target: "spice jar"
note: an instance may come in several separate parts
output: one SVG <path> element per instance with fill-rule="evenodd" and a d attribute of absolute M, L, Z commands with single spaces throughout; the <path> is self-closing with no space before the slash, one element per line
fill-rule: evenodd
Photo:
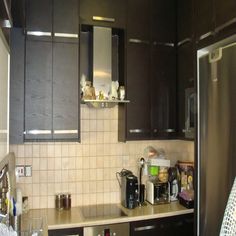
<path fill-rule="evenodd" d="M 60 193 L 56 195 L 55 198 L 55 206 L 57 210 L 63 210 L 64 207 L 63 207 L 65 195 L 61 193 Z"/>
<path fill-rule="evenodd" d="M 71 194 L 70 193 L 66 193 L 65 195 L 64 193 L 64 199 L 63 203 L 64 209 L 66 209 L 67 210 L 71 208 Z"/>

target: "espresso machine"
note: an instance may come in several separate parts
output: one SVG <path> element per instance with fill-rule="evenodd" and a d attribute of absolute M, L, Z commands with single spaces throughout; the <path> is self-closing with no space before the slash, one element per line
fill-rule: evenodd
<path fill-rule="evenodd" d="M 138 178 L 129 170 L 124 169 L 120 172 L 117 172 L 117 178 L 120 185 L 121 191 L 121 203 L 124 207 L 129 209 L 133 209 L 138 206 L 138 196 L 139 198 L 138 189 Z M 118 174 L 121 180 L 122 181 L 119 181 Z"/>

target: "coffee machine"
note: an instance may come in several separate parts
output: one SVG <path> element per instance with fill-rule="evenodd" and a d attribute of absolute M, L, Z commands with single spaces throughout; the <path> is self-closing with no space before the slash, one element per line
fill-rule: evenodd
<path fill-rule="evenodd" d="M 120 185 L 121 189 L 121 204 L 125 207 L 131 209 L 132 209 L 138 206 L 138 179 L 131 171 L 123 169 L 122 171 L 118 173 L 121 179 Z"/>

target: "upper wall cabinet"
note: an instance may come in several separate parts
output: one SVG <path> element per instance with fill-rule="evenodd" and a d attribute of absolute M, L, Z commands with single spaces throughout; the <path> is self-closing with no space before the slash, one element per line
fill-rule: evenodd
<path fill-rule="evenodd" d="M 52 1 L 50 0 L 27 0 L 26 3 L 26 30 L 29 31 L 35 31 L 47 33 L 51 33 L 52 31 Z"/>
<path fill-rule="evenodd" d="M 194 25 L 196 37 L 197 42 L 198 41 L 205 40 L 205 39 L 213 36 L 214 34 L 214 26 L 215 28 L 214 19 L 214 11 L 213 13 L 214 5 L 213 0 L 206 1 L 204 0 L 196 0 L 194 1 L 195 13 L 195 20 Z"/>
<path fill-rule="evenodd" d="M 70 42 L 77 42 L 79 29 L 79 7 L 78 0 L 58 0 L 54 1 L 50 0 L 27 0 L 26 3 L 26 32 L 29 39 L 49 41 Z"/>
<path fill-rule="evenodd" d="M 80 0 L 80 18 L 81 24 L 95 25 L 106 26 L 114 28 L 126 28 L 126 0 Z"/>
<path fill-rule="evenodd" d="M 53 2 L 53 37 L 54 41 L 65 42 L 77 42 L 79 29 L 79 13 L 78 0 L 56 0 L 54 1 Z"/>
<path fill-rule="evenodd" d="M 200 48 L 218 41 L 223 38 L 224 38 L 236 33 L 235 27 L 236 25 L 236 1 L 232 0 L 220 1 L 222 0 L 211 0 L 207 1 L 201 0 L 194 0 L 195 14 L 195 19 L 194 26 L 196 34 L 196 40 L 199 44 L 198 47 Z"/>
<path fill-rule="evenodd" d="M 51 1 L 31 0 L 27 2 L 26 29 L 26 38 L 23 34 L 24 31 L 14 30 L 12 36 L 11 45 L 13 56 L 11 59 L 11 104 L 10 143 L 23 143 L 24 141 L 71 140 L 79 141 L 79 121 L 80 113 L 79 78 L 79 55 L 78 32 L 79 25 L 78 20 L 78 0 L 61 0 Z M 65 22 L 60 19 L 62 15 L 67 19 Z M 48 12 L 47 3 L 50 10 Z M 44 13 L 46 20 L 44 21 Z"/>
<path fill-rule="evenodd" d="M 215 0 L 215 16 L 216 32 L 224 31 L 228 27 L 234 26 L 235 28 L 236 22 L 236 1 L 234 0 L 227 0 L 223 1 L 219 0 Z M 235 30 L 234 31 L 235 33 Z"/>
<path fill-rule="evenodd" d="M 177 3 L 177 38 L 178 44 L 181 44 L 188 41 L 192 39 L 193 33 L 193 1 L 191 0 L 178 0 Z"/>
<path fill-rule="evenodd" d="M 160 43 L 174 43 L 176 39 L 176 2 L 172 0 L 163 0 L 165 1 L 159 0 L 152 0 L 151 3 L 151 30 L 152 40 L 156 41 Z"/>
<path fill-rule="evenodd" d="M 127 26 L 128 24 L 127 31 L 127 35 L 128 39 L 136 39 L 143 40 L 147 42 L 150 41 L 150 1 L 148 0 L 142 1 L 144 0 L 129 0 L 127 4 L 128 4 L 128 8 Z M 142 14 L 137 14 L 137 13 L 141 13 Z"/>

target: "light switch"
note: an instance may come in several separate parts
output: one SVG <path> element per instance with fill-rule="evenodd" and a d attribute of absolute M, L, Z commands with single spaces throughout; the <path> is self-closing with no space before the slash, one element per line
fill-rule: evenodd
<path fill-rule="evenodd" d="M 23 165 L 21 166 L 16 166 L 16 170 L 18 178 L 19 177 L 24 177 L 25 175 L 25 169 Z"/>
<path fill-rule="evenodd" d="M 32 166 L 30 165 L 26 165 L 25 168 L 25 176 L 27 177 L 31 177 L 32 175 Z"/>

